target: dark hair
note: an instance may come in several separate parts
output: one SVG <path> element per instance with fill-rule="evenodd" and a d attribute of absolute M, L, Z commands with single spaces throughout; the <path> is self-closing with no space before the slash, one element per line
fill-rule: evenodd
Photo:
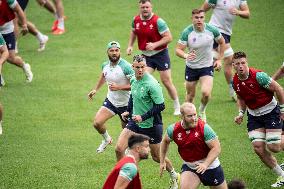
<path fill-rule="evenodd" d="M 233 55 L 233 59 L 247 58 L 245 57 L 247 57 L 245 53 L 242 51 L 237 51 L 239 52 L 235 52 Z"/>
<path fill-rule="evenodd" d="M 133 58 L 133 62 L 146 62 L 145 56 L 141 54 L 142 55 L 134 55 Z"/>
<path fill-rule="evenodd" d="M 133 134 L 128 140 L 128 146 L 130 149 L 135 145 L 139 143 L 141 143 L 145 141 L 149 141 L 150 138 L 148 136 L 140 134 Z"/>
<path fill-rule="evenodd" d="M 245 182 L 239 179 L 234 179 L 232 180 L 228 183 L 228 189 L 245 189 L 246 187 L 245 183 L 243 183 Z"/>
<path fill-rule="evenodd" d="M 192 15 L 197 14 L 204 12 L 206 12 L 202 9 L 193 9 L 192 11 Z"/>
<path fill-rule="evenodd" d="M 144 4 L 147 2 L 150 2 L 151 4 L 151 0 L 139 0 L 139 3 Z"/>

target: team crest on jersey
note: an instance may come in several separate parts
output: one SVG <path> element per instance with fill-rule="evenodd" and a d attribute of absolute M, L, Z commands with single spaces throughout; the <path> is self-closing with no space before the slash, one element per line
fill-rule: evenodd
<path fill-rule="evenodd" d="M 195 137 L 198 137 L 199 136 L 198 132 L 195 132 Z"/>
<path fill-rule="evenodd" d="M 182 137 L 182 133 L 178 133 L 177 138 L 178 136 L 177 140 L 182 140 L 181 135 Z"/>
<path fill-rule="evenodd" d="M 224 6 L 226 6 L 227 3 L 226 0 L 223 1 Z"/>
<path fill-rule="evenodd" d="M 192 40 L 193 44 L 194 43 L 196 42 L 196 38 L 194 37 Z"/>
<path fill-rule="evenodd" d="M 151 30 L 153 29 L 153 25 L 151 23 L 150 26 L 149 26 Z"/>
<path fill-rule="evenodd" d="M 140 29 L 140 23 L 136 23 L 136 28 L 137 30 Z"/>

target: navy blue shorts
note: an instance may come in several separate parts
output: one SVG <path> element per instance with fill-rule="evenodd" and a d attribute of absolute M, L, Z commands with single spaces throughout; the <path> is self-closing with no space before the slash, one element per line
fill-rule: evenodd
<path fill-rule="evenodd" d="M 146 59 L 146 63 L 148 67 L 150 67 L 159 71 L 164 71 L 170 69 L 170 58 L 168 53 L 168 49 L 167 48 L 152 56 L 146 56 L 144 55 Z"/>
<path fill-rule="evenodd" d="M 13 33 L 3 34 L 2 35 L 6 43 L 8 50 L 15 50 L 16 40 L 14 33 L 15 32 L 11 32 Z"/>
<path fill-rule="evenodd" d="M 200 77 L 208 75 L 208 76 L 212 76 L 212 78 L 214 74 L 214 70 L 213 66 L 197 69 L 192 69 L 187 66 L 186 65 L 185 72 L 185 80 L 188 81 L 198 81 Z"/>
<path fill-rule="evenodd" d="M 30 0 L 17 0 L 18 4 L 19 4 L 23 11 L 25 10 L 29 1 Z"/>
<path fill-rule="evenodd" d="M 224 39 L 226 44 L 229 43 L 230 43 L 231 36 L 223 33 L 220 34 L 222 35 Z M 213 49 L 214 49 L 218 48 L 219 44 L 214 40 Z"/>
<path fill-rule="evenodd" d="M 224 177 L 224 173 L 222 168 L 221 165 L 213 169 L 210 169 L 206 170 L 203 174 L 197 173 L 196 170 L 194 170 L 190 168 L 185 164 L 183 164 L 181 170 L 182 172 L 189 171 L 190 171 L 196 174 L 197 175 L 204 186 L 217 186 L 223 183 L 225 179 Z"/>
<path fill-rule="evenodd" d="M 124 122 L 127 123 L 127 121 L 124 121 L 122 118 L 121 114 L 127 111 L 127 106 L 119 107 L 115 107 L 108 99 L 107 97 L 103 103 L 104 108 L 105 107 L 115 114 L 119 115 L 120 119 Z"/>
<path fill-rule="evenodd" d="M 278 105 L 269 113 L 264 115 L 258 116 L 254 116 L 248 113 L 247 112 L 248 120 L 247 126 L 248 132 L 259 128 L 272 129 L 281 129 L 281 127 L 283 131 L 283 122 L 280 117 L 281 113 L 280 111 L 280 107 Z"/>
<path fill-rule="evenodd" d="M 163 129 L 163 125 L 161 124 L 154 125 L 153 127 L 149 128 L 142 128 L 137 125 L 133 120 L 129 120 L 128 125 L 127 123 L 126 128 L 134 132 L 139 134 L 143 134 L 149 137 L 150 137 L 150 139 L 149 143 L 152 144 L 157 144 L 161 142 L 162 140 Z"/>

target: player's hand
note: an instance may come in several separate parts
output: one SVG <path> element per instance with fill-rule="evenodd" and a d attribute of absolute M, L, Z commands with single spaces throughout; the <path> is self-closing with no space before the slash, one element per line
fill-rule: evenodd
<path fill-rule="evenodd" d="M 21 33 L 22 35 L 26 35 L 28 33 L 28 29 L 27 24 L 23 24 L 22 26 Z"/>
<path fill-rule="evenodd" d="M 133 118 L 131 119 L 137 123 L 142 122 L 142 117 L 139 115 L 134 115 L 131 117 Z"/>
<path fill-rule="evenodd" d="M 204 163 L 197 163 L 197 165 L 196 169 L 197 167 L 196 171 L 197 173 L 201 173 L 202 174 L 207 170 L 208 166 L 206 162 L 202 162 Z"/>
<path fill-rule="evenodd" d="M 89 100 L 92 100 L 94 95 L 95 95 L 97 91 L 95 89 L 91 91 L 88 93 L 88 96 Z"/>
<path fill-rule="evenodd" d="M 186 55 L 185 59 L 188 61 L 193 61 L 196 57 L 196 52 L 197 51 L 193 50 L 191 51 Z"/>
<path fill-rule="evenodd" d="M 236 122 L 239 126 L 242 122 L 243 120 L 243 115 L 239 115 L 234 118 L 235 124 Z"/>
<path fill-rule="evenodd" d="M 129 112 L 123 112 L 121 115 L 122 119 L 125 121 L 127 121 L 128 115 L 129 117 Z"/>
<path fill-rule="evenodd" d="M 160 177 L 162 177 L 163 173 L 166 169 L 166 162 L 160 162 Z"/>
<path fill-rule="evenodd" d="M 118 86 L 116 83 L 109 83 L 109 88 L 111 91 L 115 91 L 120 90 L 119 84 Z"/>
<path fill-rule="evenodd" d="M 239 10 L 233 7 L 234 8 L 230 8 L 229 11 L 230 14 L 237 16 L 239 15 Z"/>
<path fill-rule="evenodd" d="M 131 55 L 133 51 L 133 47 L 128 47 L 126 51 L 127 55 Z"/>
<path fill-rule="evenodd" d="M 213 64 L 214 69 L 219 72 L 221 70 L 222 66 L 221 60 L 215 60 Z"/>
<path fill-rule="evenodd" d="M 154 43 L 150 42 L 148 43 L 146 43 L 146 50 L 154 50 L 156 48 Z"/>

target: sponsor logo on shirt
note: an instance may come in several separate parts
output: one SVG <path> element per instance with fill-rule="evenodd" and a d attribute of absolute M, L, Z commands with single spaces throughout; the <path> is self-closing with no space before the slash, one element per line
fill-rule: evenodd
<path fill-rule="evenodd" d="M 140 28 L 140 23 L 136 23 L 136 29 L 139 30 Z"/>
<path fill-rule="evenodd" d="M 153 25 L 152 24 L 149 26 L 151 30 L 153 29 Z"/>
<path fill-rule="evenodd" d="M 197 132 L 195 132 L 195 137 L 198 137 L 199 135 L 199 133 Z"/>

